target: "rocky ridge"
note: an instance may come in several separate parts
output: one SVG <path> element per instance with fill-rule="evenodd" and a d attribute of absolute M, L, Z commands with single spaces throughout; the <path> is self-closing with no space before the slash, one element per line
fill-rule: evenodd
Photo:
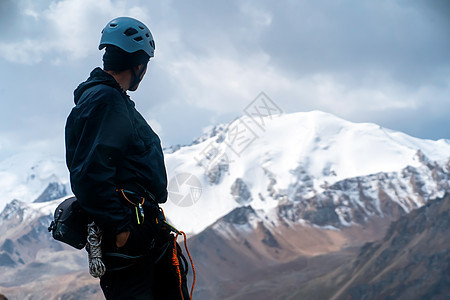
<path fill-rule="evenodd" d="M 223 299 L 234 300 L 254 298 L 259 299 L 285 299 L 289 300 L 300 299 L 316 300 L 327 299 L 335 300 L 354 299 L 395 299 L 406 300 L 423 299 L 442 300 L 450 298 L 450 239 L 448 232 L 450 225 L 450 193 L 445 196 L 429 202 L 424 206 L 405 215 L 392 223 L 382 238 L 365 244 L 361 247 L 352 247 L 316 256 L 300 256 L 286 263 L 270 265 L 247 273 L 243 276 L 222 281 L 214 287 L 214 293 L 207 294 L 204 289 L 199 299 Z"/>

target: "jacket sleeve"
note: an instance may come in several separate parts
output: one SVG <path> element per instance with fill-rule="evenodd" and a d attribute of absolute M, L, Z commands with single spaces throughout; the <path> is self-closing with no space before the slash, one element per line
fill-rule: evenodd
<path fill-rule="evenodd" d="M 95 222 L 108 237 L 130 229 L 130 220 L 115 190 L 116 186 L 115 177 L 117 167 L 126 152 L 133 129 L 132 125 L 124 99 L 114 91 L 107 91 L 85 105 L 78 113 L 74 127 L 74 133 L 77 137 L 74 147 L 71 163 L 69 167 L 72 190 L 79 200 L 81 205 L 92 217 Z"/>

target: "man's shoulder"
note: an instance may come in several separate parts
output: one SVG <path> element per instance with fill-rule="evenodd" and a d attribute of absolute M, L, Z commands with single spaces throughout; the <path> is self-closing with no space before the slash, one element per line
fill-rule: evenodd
<path fill-rule="evenodd" d="M 100 105 L 102 104 L 107 105 L 115 105 L 122 106 L 126 103 L 124 98 L 121 92 L 116 89 L 116 88 L 104 83 L 98 83 L 91 86 L 86 89 L 83 94 L 80 98 L 79 105 Z"/>
<path fill-rule="evenodd" d="M 98 83 L 86 89 L 86 92 L 91 93 L 93 93 L 100 96 L 106 96 L 113 97 L 122 98 L 122 93 L 116 88 L 111 86 L 106 83 Z"/>

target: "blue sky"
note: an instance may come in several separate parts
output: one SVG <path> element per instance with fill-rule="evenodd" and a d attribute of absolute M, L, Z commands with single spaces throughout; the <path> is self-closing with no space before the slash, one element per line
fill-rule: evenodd
<path fill-rule="evenodd" d="M 431 139 L 450 138 L 450 2 L 445 0 L 413 1 L 400 0 L 384 1 L 331 0 L 305 1 L 195 1 L 29 0 L 1 0 L 0 7 L 0 160 L 14 153 L 31 150 L 64 156 L 64 122 L 73 105 L 73 91 L 80 82 L 86 79 L 93 68 L 101 65 L 102 52 L 97 49 L 101 30 L 108 21 L 118 16 L 132 16 L 146 23 L 152 32 L 156 43 L 155 58 L 151 60 L 147 74 L 139 90 L 130 94 L 138 109 L 160 136 L 164 146 L 188 143 L 202 134 L 202 129 L 210 125 L 230 121 L 243 113 L 243 109 L 263 90 L 285 113 L 301 111 L 322 110 L 355 122 L 371 122 L 418 137 Z"/>

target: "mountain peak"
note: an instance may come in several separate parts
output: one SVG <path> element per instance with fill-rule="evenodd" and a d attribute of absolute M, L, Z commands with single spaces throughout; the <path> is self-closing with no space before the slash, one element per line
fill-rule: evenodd
<path fill-rule="evenodd" d="M 24 207 L 25 203 L 16 199 L 14 199 L 4 207 L 3 211 L 0 214 L 0 220 L 5 220 L 9 219 L 14 216 L 23 217 Z"/>
<path fill-rule="evenodd" d="M 39 198 L 46 189 L 52 183 L 58 185 L 60 192 L 70 190 L 68 173 L 64 159 L 54 157 L 40 153 L 30 152 L 23 152 L 12 156 L 0 162 L 0 188 L 3 192 L 0 196 L 0 212 L 5 206 L 5 205 L 13 199 L 18 199 L 24 202 L 29 203 Z M 58 193 L 49 197 L 54 199 L 62 196 L 62 193 Z M 52 191 L 46 190 L 50 193 Z"/>
<path fill-rule="evenodd" d="M 169 181 L 179 173 L 189 173 L 197 178 L 202 191 L 201 197 L 194 205 L 180 209 L 169 200 L 166 205 L 168 213 L 177 225 L 191 232 L 198 232 L 236 208 L 249 205 L 254 209 L 268 212 L 276 208 L 284 201 L 297 203 L 308 200 L 314 203 L 309 214 L 299 214 L 308 219 L 321 221 L 320 226 L 345 224 L 349 226 L 355 222 L 350 205 L 364 207 L 369 204 L 359 203 L 360 193 L 368 193 L 363 199 L 369 199 L 373 206 L 358 212 L 356 224 L 373 215 L 384 216 L 383 206 L 390 202 L 380 201 L 377 193 L 378 185 L 387 188 L 391 179 L 397 191 L 386 191 L 389 199 L 403 198 L 411 191 L 415 195 L 409 200 L 397 200 L 401 210 L 407 212 L 424 204 L 429 197 L 436 197 L 444 188 L 448 175 L 444 165 L 449 161 L 450 145 L 444 141 L 423 140 L 370 123 L 354 123 L 321 111 L 288 113 L 278 116 L 242 116 L 227 124 L 211 128 L 193 144 L 166 155 L 167 172 Z M 326 199 L 329 192 L 338 193 L 337 188 L 350 192 L 347 187 L 355 190 L 349 199 Z M 324 211 L 326 202 L 328 211 L 327 218 L 312 211 L 316 205 Z M 436 180 L 429 178 L 430 171 L 440 173 Z M 411 180 L 403 177 L 397 180 L 397 176 L 411 176 Z M 186 214 L 194 217 L 188 220 L 184 218 Z"/>

